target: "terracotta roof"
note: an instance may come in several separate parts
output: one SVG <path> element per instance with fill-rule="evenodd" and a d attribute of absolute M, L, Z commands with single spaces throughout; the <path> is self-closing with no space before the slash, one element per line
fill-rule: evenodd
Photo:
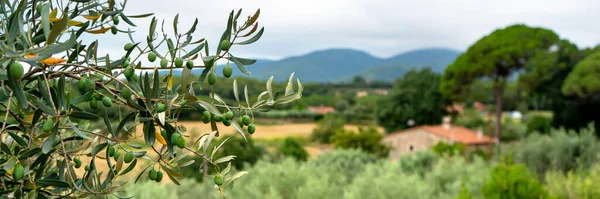
<path fill-rule="evenodd" d="M 488 136 L 483 135 L 479 138 L 477 132 L 471 130 L 467 128 L 460 126 L 451 126 L 449 129 L 445 128 L 441 125 L 423 125 L 387 134 L 386 136 L 388 136 L 401 133 L 408 132 L 419 129 L 423 129 L 423 130 L 428 132 L 448 139 L 452 139 L 452 130 L 454 133 L 454 141 L 469 145 L 484 144 L 489 144 L 494 143 L 494 139 Z"/>
<path fill-rule="evenodd" d="M 488 107 L 487 105 L 477 101 L 473 103 L 473 108 L 481 112 L 485 111 L 489 108 Z"/>
<path fill-rule="evenodd" d="M 336 111 L 335 110 L 333 107 L 325 106 L 309 106 L 307 110 L 318 114 L 326 114 L 332 112 Z"/>

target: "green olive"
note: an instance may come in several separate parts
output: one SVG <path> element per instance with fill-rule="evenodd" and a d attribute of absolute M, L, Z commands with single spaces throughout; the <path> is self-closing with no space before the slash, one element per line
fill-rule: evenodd
<path fill-rule="evenodd" d="M 221 186 L 223 184 L 224 180 L 223 175 L 222 176 L 219 172 L 219 174 L 215 175 L 214 180 L 215 184 L 219 186 Z"/>
<path fill-rule="evenodd" d="M 182 136 L 178 133 L 173 133 L 171 136 L 171 144 L 176 145 L 177 145 L 177 144 L 179 137 L 180 137 Z"/>
<path fill-rule="evenodd" d="M 179 57 L 175 59 L 175 66 L 178 67 L 178 68 L 183 66 L 183 59 Z"/>
<path fill-rule="evenodd" d="M 149 54 L 148 52 L 148 59 L 150 62 L 154 62 L 156 60 L 157 56 L 154 52 L 150 52 Z"/>
<path fill-rule="evenodd" d="M 226 119 L 222 121 L 225 126 L 230 126 L 232 122 L 233 121 L 229 120 Z"/>
<path fill-rule="evenodd" d="M 157 112 L 160 113 L 166 111 L 167 107 L 167 105 L 162 103 L 158 103 L 157 106 Z"/>
<path fill-rule="evenodd" d="M 108 155 L 110 156 L 114 156 L 116 151 L 116 150 L 113 146 L 109 146 L 107 150 L 108 150 Z"/>
<path fill-rule="evenodd" d="M 24 70 L 22 64 L 19 62 L 15 61 L 10 65 L 10 69 L 11 77 L 18 80 L 21 79 L 24 73 Z"/>
<path fill-rule="evenodd" d="M 223 117 L 219 115 L 214 115 L 213 119 L 217 122 L 221 122 L 223 119 Z"/>
<path fill-rule="evenodd" d="M 133 161 L 134 155 L 132 154 L 134 153 L 130 151 L 126 153 L 124 157 L 124 162 L 129 163 L 132 161 Z"/>
<path fill-rule="evenodd" d="M 113 156 L 115 161 L 117 161 L 119 158 L 121 154 L 119 151 L 115 151 L 114 156 Z"/>
<path fill-rule="evenodd" d="M 154 169 L 152 169 L 150 170 L 148 175 L 150 180 L 156 180 L 157 176 L 157 171 Z"/>
<path fill-rule="evenodd" d="M 122 89 L 121 96 L 126 100 L 130 99 L 132 94 L 130 90 L 128 88 L 124 87 Z"/>
<path fill-rule="evenodd" d="M 90 101 L 90 105 L 89 103 L 90 108 L 95 110 L 96 108 L 97 110 L 99 103 L 98 105 L 98 100 L 96 98 L 92 98 Z"/>
<path fill-rule="evenodd" d="M 242 118 L 242 121 L 244 125 L 249 125 L 250 123 L 250 117 L 248 115 L 244 115 Z"/>
<path fill-rule="evenodd" d="M 18 164 L 14 167 L 13 172 L 13 178 L 15 181 L 19 181 L 19 180 L 23 179 L 24 175 L 24 167 L 19 164 Z"/>
<path fill-rule="evenodd" d="M 209 123 L 211 119 L 211 113 L 208 111 L 204 111 L 202 115 L 202 121 L 205 123 Z"/>
<path fill-rule="evenodd" d="M 158 171 L 157 174 L 156 180 L 154 181 L 159 182 L 163 179 L 163 173 L 160 171 Z"/>
<path fill-rule="evenodd" d="M 230 65 L 226 65 L 223 69 L 223 73 L 224 77 L 228 78 L 231 77 L 232 73 L 232 67 Z"/>
<path fill-rule="evenodd" d="M 166 68 L 168 64 L 168 60 L 164 58 L 162 60 L 161 58 L 160 65 L 162 68 Z"/>
<path fill-rule="evenodd" d="M 105 107 L 110 107 L 112 106 L 112 102 L 110 98 L 106 96 L 102 98 L 102 102 Z"/>
<path fill-rule="evenodd" d="M 86 86 L 85 86 L 88 91 L 92 91 L 92 93 L 95 89 L 96 85 L 94 80 L 88 79 L 85 82 Z"/>
<path fill-rule="evenodd" d="M 50 119 L 48 119 L 44 121 L 43 126 L 42 128 L 44 132 L 48 132 L 52 131 L 52 130 L 54 126 L 54 122 Z"/>
<path fill-rule="evenodd" d="M 177 146 L 180 148 L 185 148 L 185 140 L 183 136 L 180 136 L 177 141 Z"/>
<path fill-rule="evenodd" d="M 230 41 L 228 40 L 223 40 L 220 44 L 220 49 L 224 51 L 226 51 L 230 49 L 231 45 Z"/>
<path fill-rule="evenodd" d="M 74 158 L 73 160 L 75 163 L 75 168 L 80 168 L 82 165 L 82 161 L 78 158 Z"/>
<path fill-rule="evenodd" d="M 216 82 L 216 74 L 214 73 L 209 73 L 208 77 L 208 81 L 209 85 L 214 85 Z"/>
<path fill-rule="evenodd" d="M 124 46 L 124 50 L 127 51 L 131 50 L 133 48 L 134 44 L 130 43 L 128 43 Z"/>
<path fill-rule="evenodd" d="M 228 112 L 224 114 L 224 115 L 227 120 L 231 120 L 233 117 L 233 113 L 230 111 L 228 111 Z"/>
<path fill-rule="evenodd" d="M 256 128 L 254 124 L 249 124 L 248 127 L 248 133 L 253 134 L 256 130 Z"/>

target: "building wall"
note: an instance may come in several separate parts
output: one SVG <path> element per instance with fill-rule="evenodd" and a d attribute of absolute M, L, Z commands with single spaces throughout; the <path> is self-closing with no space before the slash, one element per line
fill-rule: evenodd
<path fill-rule="evenodd" d="M 432 147 L 440 141 L 448 141 L 443 138 L 427 132 L 422 129 L 416 129 L 411 131 L 387 136 L 383 139 L 384 143 L 392 147 L 392 148 L 388 157 L 394 160 L 398 159 L 400 155 L 406 154 L 413 153 L 420 150 L 426 150 Z"/>

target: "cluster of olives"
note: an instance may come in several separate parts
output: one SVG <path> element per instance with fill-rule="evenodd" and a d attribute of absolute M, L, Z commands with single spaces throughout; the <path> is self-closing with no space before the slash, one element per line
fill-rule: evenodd
<path fill-rule="evenodd" d="M 111 33 L 115 35 L 116 35 L 118 31 L 116 27 L 116 25 L 120 24 L 119 23 L 119 19 L 117 17 L 113 17 L 112 20 L 112 21 L 114 25 L 112 26 L 111 27 Z"/>
<path fill-rule="evenodd" d="M 173 133 L 171 136 L 171 144 L 180 148 L 185 148 L 185 140 L 183 136 L 179 133 Z M 167 135 L 165 130 L 162 130 L 164 131 L 160 134 L 164 137 L 168 136 Z"/>
<path fill-rule="evenodd" d="M 97 93 L 93 93 L 91 98 L 89 102 L 89 105 L 91 109 L 97 109 L 99 106 L 99 101 L 101 101 L 104 106 L 107 107 L 111 107 L 112 105 L 112 100 L 107 96 L 102 96 Z"/>
<path fill-rule="evenodd" d="M 226 126 L 230 126 L 232 122 L 234 116 L 233 112 L 229 111 L 221 115 L 218 115 L 212 114 L 208 111 L 204 111 L 202 115 L 202 122 L 206 124 L 213 120 L 216 122 L 221 122 Z M 248 126 L 248 131 L 251 135 L 252 134 L 256 131 L 256 126 L 250 122 L 250 117 L 247 115 L 243 115 L 243 116 L 237 119 L 237 122 L 241 127 Z"/>
<path fill-rule="evenodd" d="M 112 146 L 108 146 L 107 151 L 108 149 L 108 155 L 109 157 L 113 157 L 115 161 L 119 161 L 118 160 L 121 155 L 121 151 L 120 153 L 116 148 Z M 134 157 L 134 155 L 132 151 L 127 151 L 129 152 L 126 152 L 123 160 L 125 163 L 129 163 L 133 161 Z"/>
<path fill-rule="evenodd" d="M 90 108 L 96 110 L 99 106 L 99 101 L 101 101 L 104 106 L 107 107 L 111 107 L 112 105 L 112 100 L 107 96 L 102 96 L 98 93 L 96 91 L 96 82 L 90 78 L 86 77 L 83 77 L 78 81 L 77 85 L 79 90 L 84 91 L 92 92 L 93 93 L 91 99 L 89 100 L 89 104 Z"/>
<path fill-rule="evenodd" d="M 12 175 L 14 180 L 17 181 L 22 180 L 24 177 L 24 168 L 20 163 L 19 165 L 18 163 L 14 166 Z M 82 162 L 79 158 L 75 157 L 73 160 L 75 169 L 76 168 L 80 168 L 82 166 Z M 90 167 L 88 166 L 87 166 L 85 167 Z M 4 171 L 3 169 L 2 171 Z"/>
<path fill-rule="evenodd" d="M 184 61 L 184 59 L 180 57 L 174 59 L 173 62 L 175 66 L 175 67 L 179 68 L 183 67 Z M 157 56 L 155 52 L 149 52 L 147 55 L 147 57 L 148 61 L 153 62 L 155 62 L 157 60 Z M 166 58 L 162 58 L 160 61 L 159 66 L 160 64 L 161 68 L 165 68 L 167 67 L 169 62 Z M 188 69 L 192 69 L 194 66 L 194 62 L 190 59 L 191 60 L 187 60 L 185 64 Z M 127 51 L 129 51 L 133 46 L 133 44 L 129 43 L 125 45 L 124 49 Z"/>
<path fill-rule="evenodd" d="M 148 175 L 150 180 L 157 181 L 155 182 L 160 182 L 163 178 L 163 173 L 160 171 L 158 171 L 153 168 L 149 171 Z"/>
<path fill-rule="evenodd" d="M 120 151 L 114 147 L 109 145 L 106 150 L 107 150 L 108 155 L 107 160 L 109 157 L 113 157 L 115 161 L 118 161 L 121 155 L 122 155 Z M 133 152 L 131 151 L 126 151 L 123 160 L 125 163 L 131 163 L 134 159 L 135 158 Z M 81 160 L 77 158 L 74 158 L 75 166 L 77 168 L 79 168 L 81 165 Z M 90 169 L 90 165 L 87 165 L 84 167 L 85 171 L 89 171 Z"/>
<path fill-rule="evenodd" d="M 133 68 L 129 67 L 130 63 L 130 58 L 128 57 L 126 61 L 122 65 L 125 69 L 124 73 L 127 78 L 132 78 L 133 74 Z M 233 71 L 231 66 L 228 63 L 222 70 L 223 76 L 227 78 L 231 77 Z M 175 67 L 179 68 L 183 67 L 184 63 L 184 59 L 180 57 L 176 57 L 173 61 Z M 209 73 L 207 78 L 210 85 L 214 85 L 216 82 L 216 74 L 213 72 Z M 231 44 L 229 40 L 223 40 L 220 45 L 221 50 L 229 50 Z M 154 52 L 148 52 L 147 57 L 148 61 L 153 62 L 157 61 L 157 54 Z M 166 68 L 170 62 L 166 58 L 162 58 L 159 63 L 161 68 Z M 194 62 L 190 59 L 185 62 L 186 67 L 189 69 L 194 69 Z M 127 51 L 131 50 L 135 44 L 128 43 L 124 46 L 124 50 Z M 209 68 L 213 66 L 214 63 L 211 61 L 204 62 L 205 67 Z"/>

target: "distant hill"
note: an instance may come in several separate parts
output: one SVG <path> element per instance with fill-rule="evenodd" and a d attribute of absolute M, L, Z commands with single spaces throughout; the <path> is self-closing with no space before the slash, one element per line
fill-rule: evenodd
<path fill-rule="evenodd" d="M 358 73 L 373 63 L 378 63 L 382 60 L 365 52 L 356 50 L 346 49 L 329 49 L 327 50 L 317 51 L 304 55 L 286 58 L 278 61 L 274 61 L 263 64 L 248 66 L 247 70 L 251 71 L 253 78 L 266 79 L 273 75 L 277 81 L 286 81 L 291 73 L 295 71 L 295 76 L 300 78 L 303 82 L 332 82 L 337 81 L 342 77 Z"/>
<path fill-rule="evenodd" d="M 460 53 L 459 51 L 441 48 L 428 48 L 415 50 L 399 54 L 389 58 L 381 58 L 375 57 L 363 51 L 348 49 L 331 49 L 316 51 L 303 55 L 290 57 L 275 61 L 271 60 L 259 59 L 255 64 L 245 67 L 253 74 L 249 77 L 267 80 L 270 76 L 274 76 L 276 81 L 286 81 L 291 73 L 295 71 L 295 77 L 300 78 L 304 82 L 331 82 L 350 81 L 355 76 L 359 75 L 371 80 L 378 80 L 391 81 L 403 75 L 408 71 L 412 69 L 419 69 L 425 67 L 430 67 L 434 71 L 441 73 Z M 243 75 L 236 67 L 234 63 L 230 63 L 234 69 L 234 76 L 239 76 Z M 202 70 L 192 70 L 193 75 L 199 75 Z M 220 65 L 217 71 L 220 75 Z"/>
<path fill-rule="evenodd" d="M 408 71 L 415 68 L 416 70 L 426 67 L 431 68 L 434 72 L 443 73 L 446 67 L 453 62 L 460 53 L 459 51 L 441 48 L 430 48 L 428 49 L 422 49 L 406 52 L 384 60 L 377 64 L 371 65 L 364 70 L 352 76 L 345 77 L 341 80 L 350 80 L 355 75 L 360 75 L 368 79 L 375 80 L 393 81 L 395 79 L 404 75 Z"/>

